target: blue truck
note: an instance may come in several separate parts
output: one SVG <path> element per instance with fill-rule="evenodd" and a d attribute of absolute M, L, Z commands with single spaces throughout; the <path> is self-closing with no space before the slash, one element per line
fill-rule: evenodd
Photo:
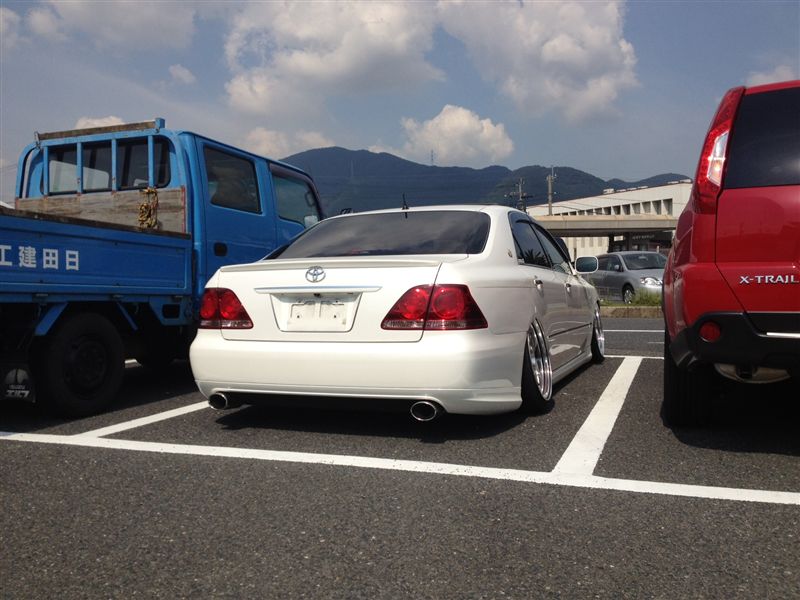
<path fill-rule="evenodd" d="M 223 264 L 256 261 L 323 218 L 319 196 L 310 176 L 295 167 L 265 158 L 191 132 L 166 129 L 163 118 L 139 123 L 38 134 L 19 156 L 14 209 L 0 206 L 0 399 L 40 400 L 65 416 L 83 416 L 103 411 L 111 404 L 122 384 L 126 360 L 134 359 L 147 368 L 158 369 L 185 355 L 195 334 L 199 304 L 206 281 Z"/>

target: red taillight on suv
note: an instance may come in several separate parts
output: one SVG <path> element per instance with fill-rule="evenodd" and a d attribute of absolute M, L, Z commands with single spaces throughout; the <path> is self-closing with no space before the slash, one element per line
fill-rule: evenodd
<path fill-rule="evenodd" d="M 207 288 L 204 293 L 201 301 L 200 314 L 200 329 L 249 329 L 253 327 L 252 321 L 236 294 L 231 290 L 223 288 Z"/>
<path fill-rule="evenodd" d="M 409 289 L 395 304 L 383 320 L 381 327 L 386 329 L 462 330 L 488 328 L 486 320 L 466 285 L 446 284 L 433 286 L 419 286 Z"/>
<path fill-rule="evenodd" d="M 723 180 L 729 134 L 742 96 L 744 92 L 745 87 L 738 87 L 728 91 L 722 101 L 706 136 L 697 170 L 693 192 L 697 212 L 708 214 L 716 213 L 717 202 Z"/>

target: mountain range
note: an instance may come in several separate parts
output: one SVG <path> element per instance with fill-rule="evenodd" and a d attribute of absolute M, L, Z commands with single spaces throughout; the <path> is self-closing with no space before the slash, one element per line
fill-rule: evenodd
<path fill-rule="evenodd" d="M 518 201 L 518 180 L 523 179 L 523 192 L 527 206 L 547 203 L 547 177 L 551 172 L 550 167 L 528 166 L 513 170 L 500 166 L 491 166 L 480 169 L 424 165 L 403 159 L 388 153 L 376 153 L 365 150 L 349 150 L 338 146 L 305 151 L 282 159 L 286 163 L 300 167 L 313 177 L 321 197 L 325 214 L 332 215 L 348 209 L 357 212 L 368 210 L 402 206 L 404 199 L 408 205 L 492 203 L 516 205 Z M 688 178 L 684 175 L 668 173 L 633 182 L 626 182 L 620 179 L 605 180 L 571 167 L 554 167 L 554 202 L 598 195 L 610 188 L 619 190 L 644 186 L 650 187 Z"/>

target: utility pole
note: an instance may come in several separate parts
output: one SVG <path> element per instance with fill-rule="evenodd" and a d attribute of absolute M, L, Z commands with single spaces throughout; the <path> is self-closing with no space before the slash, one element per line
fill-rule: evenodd
<path fill-rule="evenodd" d="M 553 183 L 557 176 L 554 172 L 553 166 L 551 164 L 551 173 L 546 178 L 547 183 L 548 187 L 548 215 L 552 216 Z"/>
<path fill-rule="evenodd" d="M 521 211 L 526 212 L 527 209 L 525 200 L 534 196 L 524 193 L 523 188 L 524 182 L 524 178 L 520 178 L 517 183 L 517 192 L 516 196 L 517 198 L 516 208 Z M 506 197 L 512 196 L 511 194 L 507 194 Z"/>

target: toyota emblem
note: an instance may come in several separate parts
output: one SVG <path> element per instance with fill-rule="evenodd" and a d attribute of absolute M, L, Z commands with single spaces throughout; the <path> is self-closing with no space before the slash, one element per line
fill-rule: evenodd
<path fill-rule="evenodd" d="M 316 283 L 324 280 L 326 275 L 324 269 L 320 266 L 313 266 L 307 270 L 305 276 L 307 280 L 312 283 Z"/>

